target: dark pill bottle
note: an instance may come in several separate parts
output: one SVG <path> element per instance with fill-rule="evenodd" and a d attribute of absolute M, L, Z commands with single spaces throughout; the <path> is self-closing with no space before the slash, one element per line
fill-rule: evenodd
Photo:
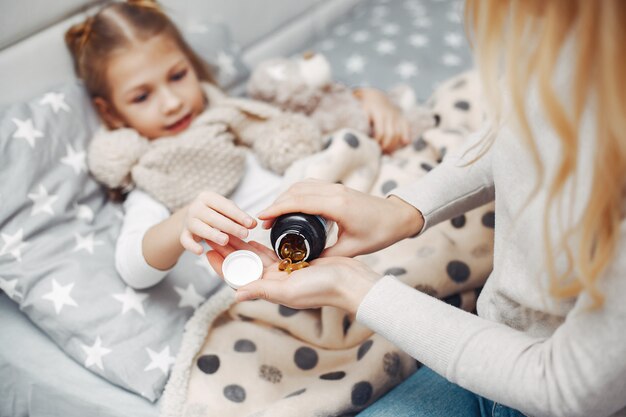
<path fill-rule="evenodd" d="M 298 244 L 305 253 L 303 261 L 309 262 L 318 257 L 325 248 L 328 235 L 332 223 L 320 216 L 301 213 L 289 213 L 281 216 L 276 219 L 271 229 L 270 237 L 272 246 L 276 254 L 282 259 L 286 257 L 281 255 L 281 248 L 286 240 L 298 242 Z"/>

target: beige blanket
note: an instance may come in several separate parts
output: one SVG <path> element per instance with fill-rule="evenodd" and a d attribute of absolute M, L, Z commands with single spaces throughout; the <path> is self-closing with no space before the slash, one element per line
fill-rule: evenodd
<path fill-rule="evenodd" d="M 418 366 L 416 361 L 382 338 L 354 321 L 354 317 L 332 307 L 300 311 L 262 301 L 255 301 L 233 304 L 233 289 L 223 288 L 200 307 L 187 325 L 183 343 L 163 398 L 162 415 L 191 417 L 210 416 L 269 416 L 273 417 L 354 415 L 410 375 Z M 398 186 L 414 181 L 440 162 L 443 156 L 463 142 L 469 132 L 479 129 L 483 116 L 476 75 L 467 72 L 441 85 L 428 103 L 440 120 L 439 125 L 391 156 L 381 156 L 378 146 L 373 140 L 355 131 L 342 130 L 329 136 L 324 151 L 296 163 L 286 172 L 286 184 L 310 176 L 347 185 L 380 196 Z M 474 310 L 477 291 L 491 270 L 493 245 L 493 206 L 486 206 L 434 227 L 418 238 L 407 239 L 379 252 L 360 258 L 382 274 L 393 274 L 409 285 L 467 310 Z"/>

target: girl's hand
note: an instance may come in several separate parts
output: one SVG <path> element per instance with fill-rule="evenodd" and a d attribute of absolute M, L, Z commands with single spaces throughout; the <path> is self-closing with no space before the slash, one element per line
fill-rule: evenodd
<path fill-rule="evenodd" d="M 372 127 L 372 135 L 380 145 L 383 153 L 390 153 L 401 147 L 410 143 L 409 123 L 402 113 L 389 99 L 384 93 L 378 90 L 370 88 L 362 88 L 354 91 L 354 95 L 360 100 Z"/>
<path fill-rule="evenodd" d="M 290 274 L 278 270 L 278 259 L 272 250 L 256 242 L 245 242 L 233 237 L 228 245 L 222 247 L 218 247 L 207 253 L 207 258 L 214 269 L 222 276 L 221 267 L 225 257 L 232 251 L 244 249 L 253 251 L 261 257 L 265 268 L 262 279 L 253 282 L 237 290 L 237 301 L 244 301 L 254 299 L 263 299 L 297 309 L 314 308 L 325 306 L 334 306 L 355 314 L 361 302 L 369 290 L 380 276 L 362 263 L 350 258 L 337 257 L 317 259 L 311 262 L 311 266 L 295 271 Z"/>
<path fill-rule="evenodd" d="M 413 206 L 394 196 L 387 199 L 368 195 L 351 189 L 341 184 L 332 184 L 316 180 L 309 180 L 292 185 L 287 191 L 280 195 L 274 203 L 257 216 L 264 221 L 263 228 L 269 228 L 276 217 L 286 213 L 301 212 L 317 215 L 336 222 L 339 228 L 338 240 L 335 245 L 325 250 L 321 256 L 353 256 L 373 252 L 386 247 L 404 238 L 415 235 L 422 229 L 423 221 L 421 213 Z"/>
<path fill-rule="evenodd" d="M 207 191 L 199 194 L 187 207 L 180 236 L 180 243 L 186 249 L 199 255 L 203 253 L 203 247 L 198 242 L 203 239 L 221 246 L 228 244 L 230 235 L 246 238 L 249 230 L 256 226 L 256 220 L 240 209 L 230 200 L 214 192 Z"/>

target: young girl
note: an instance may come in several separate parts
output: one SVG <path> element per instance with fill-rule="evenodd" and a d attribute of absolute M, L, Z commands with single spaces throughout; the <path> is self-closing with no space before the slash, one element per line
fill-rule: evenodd
<path fill-rule="evenodd" d="M 468 22 L 473 29 L 477 59 L 493 114 L 493 129 L 478 135 L 464 151 L 450 158 L 414 184 L 394 190 L 388 199 L 371 197 L 342 187 L 313 181 L 297 184 L 258 217 L 268 223 L 283 213 L 298 211 L 321 215 L 338 222 L 340 240 L 310 267 L 288 275 L 277 270 L 273 253 L 265 248 L 237 241 L 208 253 L 211 262 L 218 271 L 224 256 L 232 250 L 249 247 L 261 254 L 267 267 L 264 278 L 238 290 L 238 300 L 262 298 L 298 309 L 332 305 L 356 314 L 357 320 L 389 339 L 426 366 L 359 416 L 519 416 L 521 412 L 535 416 L 626 416 L 626 289 L 626 195 L 626 81 L 622 64 L 626 61 L 626 2 L 619 0 L 590 1 L 496 0 L 468 0 Z M 494 268 L 478 300 L 476 317 L 402 284 L 392 276 L 381 277 L 360 262 L 346 257 L 375 251 L 494 199 L 496 204 Z"/>
<path fill-rule="evenodd" d="M 210 118 L 203 113 L 218 100 L 223 100 L 222 94 L 213 85 L 213 79 L 206 66 L 187 44 L 175 26 L 153 1 L 138 0 L 125 3 L 111 3 L 84 22 L 74 26 L 66 34 L 66 42 L 74 58 L 77 74 L 84 82 L 98 112 L 111 133 L 111 143 L 122 134 L 134 142 L 176 137 L 188 139 L 185 135 L 195 126 Z M 215 181 L 229 181 L 229 187 L 221 189 L 222 193 L 204 190 L 181 208 L 170 209 L 151 195 L 137 188 L 130 192 L 124 203 L 125 217 L 116 250 L 116 266 L 123 279 L 134 288 L 146 288 L 159 282 L 175 264 L 185 249 L 202 255 L 203 249 L 199 242 L 204 239 L 214 246 L 227 244 L 230 235 L 245 239 L 257 223 L 246 211 L 257 211 L 268 204 L 277 194 L 281 178 L 260 166 L 256 158 L 232 145 L 230 135 L 235 134 L 215 123 L 211 126 L 219 136 L 209 147 L 225 146 L 232 166 L 241 170 L 241 175 L 232 180 L 233 173 L 222 170 L 224 176 Z M 363 95 L 363 103 L 368 114 L 376 116 L 377 137 L 388 149 L 408 139 L 401 137 L 407 126 L 395 108 L 380 93 L 367 89 Z M 214 155 L 213 162 L 224 169 L 224 161 Z M 236 186 L 229 198 L 224 197 Z M 106 141 L 100 150 L 106 151 Z M 207 136 L 202 130 L 198 136 Z M 198 152 L 211 152 L 204 148 Z M 112 172 L 118 167 L 110 166 Z"/>

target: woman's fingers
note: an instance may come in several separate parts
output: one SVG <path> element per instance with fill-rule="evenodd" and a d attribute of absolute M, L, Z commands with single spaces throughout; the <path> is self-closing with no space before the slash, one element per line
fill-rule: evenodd
<path fill-rule="evenodd" d="M 317 179 L 307 178 L 307 179 L 297 182 L 290 186 L 287 190 L 283 192 L 276 198 L 272 204 L 274 204 L 297 195 L 322 195 L 331 196 L 335 195 L 338 184 Z"/>
<path fill-rule="evenodd" d="M 223 266 L 224 257 L 216 251 L 215 250 L 211 250 L 206 253 L 207 260 L 211 266 L 220 277 L 223 277 L 222 264 Z"/>
<path fill-rule="evenodd" d="M 236 300 L 239 302 L 257 299 L 262 299 L 279 304 L 287 303 L 291 304 L 293 301 L 287 280 L 273 279 L 263 279 L 254 281 L 239 289 L 236 294 Z"/>
<path fill-rule="evenodd" d="M 259 243 L 254 241 L 246 242 L 236 237 L 230 236 L 229 246 L 236 250 L 247 250 L 251 251 L 255 253 L 260 257 L 262 261 L 264 266 L 270 265 L 278 261 L 277 257 L 272 250 L 263 245 Z"/>
<path fill-rule="evenodd" d="M 274 251 L 262 244 L 258 242 L 254 241 L 250 241 L 249 243 L 252 247 L 256 249 L 257 253 L 263 258 L 263 255 L 270 263 L 278 262 L 279 260 L 278 256 L 274 253 Z"/>
<path fill-rule="evenodd" d="M 337 217 L 335 213 L 338 201 L 337 196 L 326 196 L 313 193 L 309 195 L 297 195 L 287 196 L 279 202 L 273 204 L 258 215 L 260 219 L 265 220 L 262 226 L 271 225 L 271 221 L 277 217 L 283 214 L 295 212 L 302 212 L 310 214 L 322 215 L 333 220 Z"/>
<path fill-rule="evenodd" d="M 344 238 L 338 240 L 334 245 L 324 250 L 319 258 L 335 257 L 339 256 L 344 257 L 352 257 L 358 254 L 358 249 L 351 238 Z"/>
<path fill-rule="evenodd" d="M 210 242 L 208 242 L 211 246 L 212 250 L 219 254 L 220 255 L 224 258 L 236 250 L 234 247 L 229 244 L 221 246 L 222 245 L 213 245 L 212 246 Z"/>

